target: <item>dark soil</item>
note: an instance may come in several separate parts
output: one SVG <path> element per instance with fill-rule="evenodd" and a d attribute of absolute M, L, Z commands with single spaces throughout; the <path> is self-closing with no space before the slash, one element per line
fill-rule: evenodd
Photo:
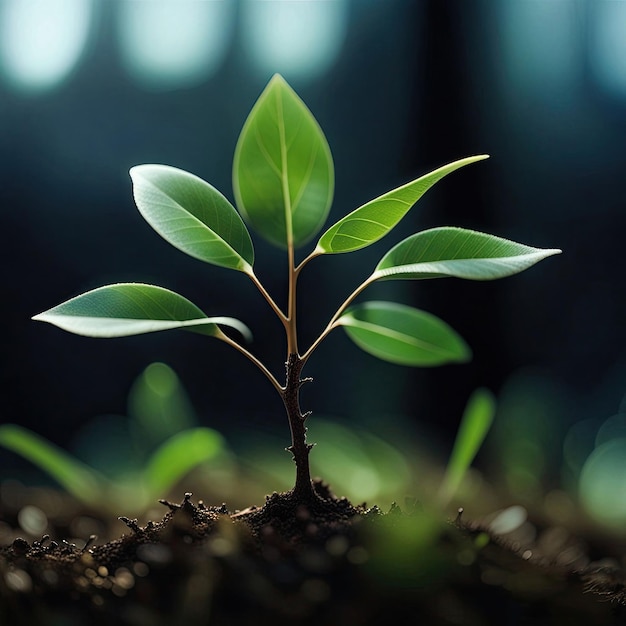
<path fill-rule="evenodd" d="M 120 538 L 99 545 L 94 536 L 84 538 L 84 545 L 64 542 L 62 535 L 31 541 L 18 537 L 0 549 L 0 625 L 118 625 L 123 626 L 312 624 L 326 626 L 406 623 L 433 625 L 551 625 L 626 624 L 626 578 L 617 564 L 590 562 L 590 547 L 571 537 L 546 542 L 547 529 L 533 545 L 505 542 L 477 523 L 465 522 L 461 516 L 451 523 L 434 520 L 412 502 L 384 513 L 335 498 L 325 485 L 315 482 L 316 497 L 305 503 L 297 502 L 290 492 L 268 496 L 265 505 L 237 512 L 193 501 L 188 493 L 180 504 L 163 501 L 165 513 L 162 520 L 141 526 L 136 521 L 121 517 L 130 530 Z M 0 512 L 4 526 L 18 527 L 13 512 Z"/>

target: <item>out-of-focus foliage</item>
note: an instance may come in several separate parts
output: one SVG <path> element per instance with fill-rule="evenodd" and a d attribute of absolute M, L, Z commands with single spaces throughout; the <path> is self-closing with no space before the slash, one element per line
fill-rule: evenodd
<path fill-rule="evenodd" d="M 259 495 L 270 490 L 291 488 L 293 464 L 276 439 L 255 432 L 252 445 L 244 446 L 237 456 L 230 450 L 223 436 L 214 429 L 200 426 L 187 394 L 174 371 L 163 363 L 153 363 L 136 379 L 129 394 L 128 417 L 104 416 L 89 421 L 74 440 L 74 454 L 70 454 L 28 430 L 12 424 L 0 425 L 0 445 L 21 455 L 51 476 L 68 492 L 88 506 L 100 511 L 138 513 L 169 493 L 193 470 L 196 474 L 194 482 L 204 488 L 203 497 L 236 498 L 236 491 Z M 318 453 L 311 456 L 312 472 L 329 483 L 335 493 L 357 502 L 386 505 L 419 494 L 435 503 L 433 490 L 427 486 L 439 472 L 414 440 L 409 426 L 393 418 L 389 418 L 404 435 L 399 442 L 391 442 L 367 428 L 353 429 L 335 420 L 316 416 L 312 432 Z M 493 398 L 484 390 L 478 390 L 470 399 L 461 422 L 457 443 L 451 457 L 447 477 L 441 487 L 447 502 L 463 479 L 485 435 L 493 415 Z M 429 523 L 422 528 L 427 535 L 436 528 Z M 222 490 L 214 490 L 217 482 Z"/>
<path fill-rule="evenodd" d="M 107 416 L 91 420 L 78 435 L 75 456 L 68 453 L 28 430 L 13 424 L 0 425 L 0 445 L 24 457 L 46 472 L 66 490 L 86 505 L 96 509 L 117 513 L 121 510 L 131 513 L 140 512 L 160 498 L 167 496 L 173 487 L 192 470 L 199 469 L 223 484 L 230 484 L 233 476 L 233 462 L 227 444 L 220 433 L 208 427 L 199 426 L 188 398 L 175 373 L 163 363 L 152 363 L 136 381 L 129 397 L 129 417 Z"/>
<path fill-rule="evenodd" d="M 492 424 L 496 409 L 495 397 L 486 389 L 477 389 L 470 398 L 463 414 L 439 496 L 442 504 L 449 502 L 458 490 L 466 473 L 483 443 Z"/>
<path fill-rule="evenodd" d="M 513 497 L 526 501 L 538 500 L 560 469 L 560 449 L 563 434 L 564 412 L 566 406 L 562 390 L 546 376 L 541 373 L 528 371 L 518 373 L 509 379 L 499 394 L 498 409 L 493 430 L 491 454 L 495 461 L 494 472 L 499 472 L 494 478 L 501 482 Z"/>

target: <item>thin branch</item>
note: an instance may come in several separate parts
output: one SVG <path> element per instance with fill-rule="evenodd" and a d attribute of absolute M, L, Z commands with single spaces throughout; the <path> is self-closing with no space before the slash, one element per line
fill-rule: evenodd
<path fill-rule="evenodd" d="M 301 357 L 303 362 L 306 362 L 313 352 L 319 345 L 337 325 L 336 323 L 345 310 L 359 294 L 379 278 L 373 274 L 357 287 L 348 297 L 337 310 L 326 327 L 305 353 Z"/>
<path fill-rule="evenodd" d="M 283 312 L 278 306 L 270 295 L 260 281 L 252 271 L 248 275 L 259 291 L 268 303 L 272 309 L 279 318 L 284 325 L 287 320 L 287 316 Z"/>
<path fill-rule="evenodd" d="M 218 332 L 215 337 L 223 341 L 234 348 L 246 357 L 260 369 L 281 396 L 283 395 L 284 389 L 273 375 L 261 361 L 237 342 L 233 340 L 220 330 Z"/>

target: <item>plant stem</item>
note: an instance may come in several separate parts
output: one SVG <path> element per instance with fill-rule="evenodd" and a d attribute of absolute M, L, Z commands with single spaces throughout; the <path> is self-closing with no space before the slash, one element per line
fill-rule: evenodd
<path fill-rule="evenodd" d="M 296 295 L 296 287 L 298 274 L 295 268 L 294 255 L 294 247 L 291 242 L 288 246 L 289 279 L 288 294 L 288 304 L 286 329 L 287 335 L 287 344 L 288 360 L 294 355 L 298 356 L 297 326 L 296 321 L 296 306 L 297 302 Z"/>
<path fill-rule="evenodd" d="M 306 442 L 306 429 L 305 422 L 310 413 L 301 413 L 299 397 L 302 385 L 312 379 L 301 379 L 300 375 L 305 362 L 295 353 L 290 353 L 286 364 L 286 383 L 281 393 L 290 426 L 292 443 L 287 449 L 292 453 L 296 468 L 296 480 L 292 493 L 299 501 L 309 501 L 317 497 L 312 486 L 309 463 L 309 453 L 313 445 Z"/>
<path fill-rule="evenodd" d="M 311 482 L 309 459 L 309 453 L 313 445 L 306 442 L 306 429 L 305 422 L 310 412 L 302 413 L 300 407 L 300 389 L 304 383 L 313 379 L 301 379 L 300 375 L 305 362 L 298 354 L 297 325 L 296 321 L 297 301 L 297 282 L 299 271 L 295 264 L 295 254 L 292 236 L 288 242 L 288 264 L 289 278 L 287 318 L 286 322 L 287 342 L 286 381 L 281 395 L 286 410 L 291 432 L 291 445 L 286 449 L 292 453 L 296 468 L 296 477 L 295 484 L 291 492 L 298 502 L 311 502 L 317 498 Z M 291 225 L 288 219 L 288 232 L 291 232 Z M 287 214 L 290 216 L 290 206 Z"/>

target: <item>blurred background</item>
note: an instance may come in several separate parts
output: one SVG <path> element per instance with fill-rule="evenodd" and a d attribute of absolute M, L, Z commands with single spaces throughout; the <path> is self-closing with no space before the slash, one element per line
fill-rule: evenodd
<path fill-rule="evenodd" d="M 563 253 L 520 275 L 492 284 L 451 280 L 389 283 L 371 287 L 362 299 L 394 298 L 441 316 L 466 339 L 475 354 L 471 363 L 428 370 L 403 369 L 361 353 L 339 330 L 330 335 L 306 368 L 316 382 L 303 390 L 303 409 L 312 409 L 310 440 L 325 437 L 319 424 L 338 424 L 349 432 L 367 431 L 395 446 L 408 445 L 405 456 L 431 456 L 444 465 L 468 395 L 480 385 L 491 389 L 500 400 L 497 420 L 477 463 L 488 478 L 518 500 L 562 493 L 594 500 L 588 507 L 599 512 L 615 499 L 615 483 L 605 500 L 595 500 L 612 475 L 626 485 L 626 418 L 619 410 L 626 387 L 626 300 L 622 294 L 626 117 L 626 2 L 603 0 L 223 0 L 0 0 L 0 207 L 2 322 L 0 421 L 21 424 L 69 450 L 85 439 L 84 426 L 97 416 L 125 415 L 132 383 L 152 361 L 166 362 L 181 379 L 201 424 L 219 430 L 233 448 L 249 449 L 267 438 L 277 442 L 271 453 L 287 462 L 288 428 L 278 396 L 251 364 L 226 345 L 180 331 L 108 341 L 76 337 L 29 318 L 74 295 L 109 282 L 150 282 L 175 290 L 198 304 L 209 315 L 233 315 L 248 324 L 256 337 L 251 349 L 281 376 L 286 351 L 280 325 L 245 276 L 196 261 L 168 245 L 144 222 L 134 206 L 128 169 L 139 163 L 163 163 L 185 169 L 207 180 L 232 200 L 231 163 L 236 140 L 249 110 L 273 73 L 281 72 L 307 104 L 325 131 L 335 159 L 336 187 L 331 223 L 369 199 L 447 162 L 485 152 L 492 158 L 450 175 L 425 196 L 391 235 L 366 250 L 312 262 L 301 278 L 300 321 L 303 346 L 311 342 L 346 295 L 368 275 L 382 255 L 405 235 L 433 226 L 454 225 L 481 230 L 535 246 L 563 248 Z M 287 290 L 284 253 L 256 237 L 257 274 L 280 302 Z M 41 477 L 15 455 L 0 448 L 0 476 Z M 324 452 L 320 446 L 313 453 L 323 469 Z"/>

